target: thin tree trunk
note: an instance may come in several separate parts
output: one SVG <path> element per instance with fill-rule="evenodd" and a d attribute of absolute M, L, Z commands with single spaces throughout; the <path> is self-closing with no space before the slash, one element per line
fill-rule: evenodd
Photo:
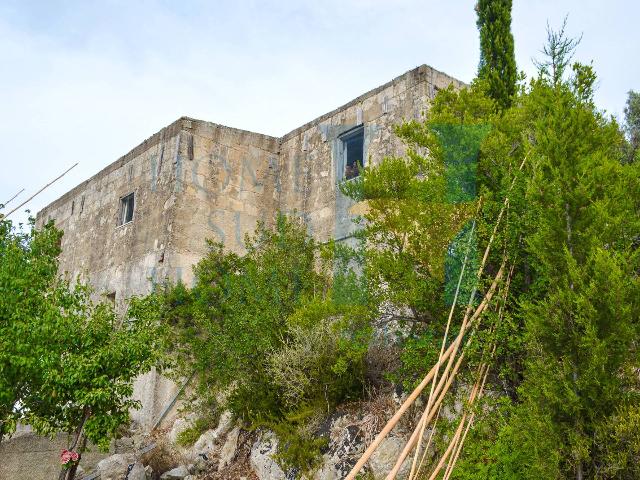
<path fill-rule="evenodd" d="M 87 439 L 86 435 L 82 435 L 83 438 L 81 446 L 78 450 L 79 457 L 78 459 L 78 463 L 73 466 L 72 467 L 68 472 L 66 480 L 74 480 L 82 455 L 86 447 Z"/>
<path fill-rule="evenodd" d="M 81 437 L 83 430 L 85 424 L 91 414 L 91 410 L 86 406 L 83 411 L 83 417 L 81 422 L 78 426 L 76 430 L 74 435 L 74 439 L 69 449 L 69 450 L 73 451 L 77 446 Z M 58 478 L 58 480 L 74 480 L 75 474 L 77 470 L 77 464 L 71 468 L 67 470 L 67 469 L 62 468 Z M 83 449 L 86 444 L 86 436 L 83 442 Z M 77 463 L 79 463 L 81 455 L 81 452 L 78 452 L 80 456 Z"/>

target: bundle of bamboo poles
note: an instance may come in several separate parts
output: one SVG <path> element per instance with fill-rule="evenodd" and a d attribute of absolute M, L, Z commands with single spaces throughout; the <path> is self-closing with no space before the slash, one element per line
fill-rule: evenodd
<path fill-rule="evenodd" d="M 470 345 L 475 331 L 480 323 L 482 314 L 486 311 L 499 286 L 505 302 L 513 267 L 510 271 L 506 282 L 502 283 L 507 261 L 507 254 L 503 253 L 502 264 L 493 278 L 490 286 L 479 305 L 474 310 L 474 301 L 477 292 L 475 287 L 470 296 L 458 334 L 450 344 L 446 347 L 452 319 L 457 303 L 460 286 L 463 277 L 468 255 L 467 250 L 447 322 L 441 348 L 437 362 L 408 397 L 369 446 L 344 480 L 354 480 L 384 439 L 392 430 L 404 414 L 420 395 L 427 385 L 432 384 L 426 406 L 412 434 L 385 480 L 394 480 L 406 459 L 415 448 L 414 455 L 408 480 L 414 480 L 421 470 L 433 435 L 433 427 L 421 458 L 420 453 L 425 430 L 431 423 L 437 421 L 442 403 L 452 384 L 464 360 L 466 348 Z M 460 454 L 466 436 L 472 424 L 475 414 L 464 412 L 449 444 L 428 479 L 434 480 L 442 470 L 448 460 L 443 479 L 448 480 Z M 489 361 L 480 363 L 477 369 L 474 383 L 469 395 L 468 404 L 470 408 L 482 396 L 490 366 Z M 482 279 L 488 258 L 500 224 L 509 204 L 509 199 L 506 195 L 477 273 L 477 280 Z M 521 171 L 527 159 L 525 155 L 517 172 Z M 516 173 L 508 190 L 514 187 L 517 177 Z M 464 338 L 469 333 L 466 343 L 460 348 Z M 441 374 L 440 370 L 445 361 L 446 365 Z M 494 344 L 491 350 L 491 358 L 495 349 Z M 500 309 L 499 318 L 503 315 Z"/>

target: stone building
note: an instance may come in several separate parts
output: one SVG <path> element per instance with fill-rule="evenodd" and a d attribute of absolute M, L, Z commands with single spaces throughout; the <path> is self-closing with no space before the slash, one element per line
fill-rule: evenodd
<path fill-rule="evenodd" d="M 130 296 L 148 293 L 154 281 L 193 281 L 192 267 L 206 252 L 206 238 L 222 241 L 229 249 L 242 254 L 244 235 L 253 231 L 258 221 L 273 222 L 278 211 L 301 216 L 310 234 L 320 241 L 347 239 L 353 231 L 349 200 L 340 193 L 337 184 L 358 175 L 358 163 L 378 162 L 387 155 L 402 154 L 403 147 L 394 134 L 393 127 L 405 120 L 422 118 L 437 90 L 448 86 L 461 87 L 461 82 L 424 64 L 279 138 L 184 117 L 179 119 L 144 141 L 118 160 L 38 212 L 36 225 L 40 226 L 51 219 L 64 231 L 60 268 L 72 277 L 81 276 L 120 309 L 124 309 Z M 147 430 L 157 423 L 175 396 L 176 386 L 153 372 L 137 380 L 135 394 L 142 402 L 142 409 L 134 414 L 134 421 Z"/>

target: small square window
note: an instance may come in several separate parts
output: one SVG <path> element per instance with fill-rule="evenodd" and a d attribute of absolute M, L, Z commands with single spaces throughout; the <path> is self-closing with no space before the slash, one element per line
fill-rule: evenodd
<path fill-rule="evenodd" d="M 120 209 L 119 226 L 130 222 L 133 220 L 134 208 L 134 192 L 121 198 L 120 203 Z"/>
<path fill-rule="evenodd" d="M 344 172 L 343 170 L 343 179 L 348 180 L 356 177 L 360 174 L 360 170 L 364 164 L 364 127 L 358 127 L 358 128 L 351 130 L 340 137 L 342 144 Z"/>

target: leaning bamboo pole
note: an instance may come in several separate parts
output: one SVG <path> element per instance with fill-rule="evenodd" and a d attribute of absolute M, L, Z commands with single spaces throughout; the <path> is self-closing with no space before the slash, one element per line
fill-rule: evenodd
<path fill-rule="evenodd" d="M 451 462 L 448 463 L 443 480 L 449 480 L 449 479 L 456 464 L 468 433 L 473 423 L 475 416 L 475 412 L 472 412 L 468 423 L 462 436 L 459 441 L 453 454 Z M 515 263 L 511 268 L 505 283 L 502 301 L 499 309 L 497 322 L 500 323 L 503 316 L 512 277 L 515 266 Z M 483 394 L 488 372 L 488 367 L 480 389 L 479 397 Z M 497 345 L 495 342 L 491 354 L 491 358 L 493 358 Z M 495 323 L 493 328 L 495 329 Z"/>
<path fill-rule="evenodd" d="M 433 378 L 435 371 L 435 364 L 422 381 L 407 398 L 389 421 L 368 447 L 360 459 L 345 478 L 345 480 L 354 480 L 358 472 L 366 463 L 372 454 L 384 439 L 395 426 L 403 415 Z M 479 305 L 469 321 L 469 325 L 474 325 L 488 305 L 494 293 L 495 288 L 490 288 L 483 300 Z M 448 359 L 455 347 L 455 342 L 452 343 L 443 354 L 443 361 Z M 441 388 L 436 387 L 436 395 L 440 392 Z M 499 279 L 494 280 L 494 286 Z M 456 367 L 453 372 L 457 372 Z M 435 405 L 440 405 L 437 401 Z"/>
<path fill-rule="evenodd" d="M 472 227 L 469 235 L 469 239 L 457 284 L 454 296 L 448 317 L 444 334 L 442 340 L 433 380 L 431 383 L 431 389 L 429 395 L 426 409 L 429 410 L 433 401 L 434 391 L 440 367 L 443 361 L 442 357 L 447 343 L 449 331 L 455 309 L 467 262 L 473 239 L 473 234 L 475 230 L 476 222 L 475 219 L 472 223 Z M 423 423 L 420 431 L 419 438 L 410 473 L 409 480 L 413 478 L 420 449 L 421 443 L 426 425 Z M 479 208 L 481 201 L 478 206 Z"/>
<path fill-rule="evenodd" d="M 451 461 L 447 462 L 447 467 L 444 475 L 443 480 L 448 480 L 456 463 L 467 435 L 473 423 L 475 416 L 475 412 L 471 412 L 462 436 L 457 435 L 452 441 L 453 449 L 451 452 Z M 512 265 L 504 286 L 502 294 L 502 303 L 499 308 L 497 322 L 499 323 L 503 315 L 512 276 L 514 269 L 514 265 Z M 479 371 L 476 381 L 476 386 L 480 378 L 482 378 L 477 397 L 469 399 L 469 406 L 472 406 L 475 401 L 482 396 L 488 375 L 489 365 L 487 362 L 483 362 L 482 367 L 485 371 L 483 376 Z M 421 469 L 427 453 L 426 450 L 417 469 L 416 476 Z M 490 359 L 492 359 L 496 350 L 497 344 L 494 342 L 490 355 Z M 467 417 L 467 413 L 465 412 L 460 423 L 464 423 Z M 434 475 L 438 474 L 440 470 L 437 466 Z M 494 332 L 496 324 L 491 327 Z M 442 465 L 443 459 L 438 465 Z M 447 451 L 444 456 L 448 456 Z"/>
<path fill-rule="evenodd" d="M 23 188 L 6 201 L 4 203 L 0 204 L 0 209 L 2 209 L 6 207 L 6 205 L 12 201 L 26 189 Z"/>
<path fill-rule="evenodd" d="M 454 377 L 457 372 L 459 367 L 459 363 L 456 366 L 449 377 L 448 374 L 452 366 L 467 328 L 469 327 L 472 319 L 476 320 L 488 305 L 495 292 L 497 286 L 503 275 L 505 259 L 495 277 L 489 290 L 471 318 L 468 317 L 469 310 L 467 310 L 459 333 L 452 344 L 453 351 L 450 355 L 440 383 L 435 391 L 443 390 L 440 387 L 445 378 L 449 378 L 443 392 L 436 403 L 439 404 L 449 389 Z M 437 405 L 433 404 L 430 408 L 426 408 L 415 430 L 397 460 L 394 466 L 387 476 L 385 480 L 394 480 L 406 458 L 413 449 L 419 437 L 421 431 L 425 431 L 423 427 L 429 423 L 432 418 Z M 462 354 L 458 362 L 461 362 L 464 355 Z"/>
<path fill-rule="evenodd" d="M 466 423 L 467 413 L 465 412 L 462 416 L 459 424 L 453 437 L 444 453 L 440 459 L 434 470 L 428 480 L 434 480 L 443 468 L 444 464 L 451 454 L 452 456 L 458 444 L 458 442 L 461 437 L 462 431 Z M 478 398 L 480 389 L 486 379 L 486 375 L 489 369 L 489 364 L 484 363 L 479 366 L 476 381 L 469 397 L 468 405 L 472 406 L 476 399 Z"/>
<path fill-rule="evenodd" d="M 413 403 L 435 375 L 436 366 L 434 365 L 418 386 L 414 390 L 383 428 L 345 478 L 345 480 L 354 480 L 359 471 L 361 470 L 381 443 L 396 425 L 402 416 Z M 515 185 L 518 176 L 516 172 L 509 187 L 490 239 L 490 245 L 494 240 L 496 232 L 505 210 L 509 203 L 509 199 L 508 195 Z M 457 341 L 449 346 L 445 352 L 443 360 L 451 356 L 455 348 L 457 351 L 456 343 L 459 347 L 459 342 Z M 518 168 L 518 173 L 522 170 L 528 158 L 528 152 L 524 157 Z M 486 249 L 483 258 L 483 265 L 487 260 L 489 253 Z M 404 459 L 406 456 L 396 464 L 398 470 Z M 457 338 L 461 336 L 464 332 L 461 331 Z M 474 312 L 472 320 L 477 316 Z M 479 309 L 475 309 L 479 316 Z M 395 476 L 386 478 L 395 478 Z"/>
<path fill-rule="evenodd" d="M 508 208 L 509 204 L 509 197 L 506 196 L 497 218 L 490 238 L 486 248 L 479 268 L 477 274 L 479 280 L 481 278 L 500 224 L 505 212 Z M 389 474 L 387 475 L 386 480 L 394 480 L 406 457 L 413 448 L 418 438 L 422 438 L 423 433 L 417 435 L 414 433 Z M 468 316 L 471 311 L 473 302 L 476 292 L 476 288 L 474 288 L 470 297 L 462 324 L 460 333 L 463 334 L 467 323 Z M 444 375 L 446 376 L 447 372 L 451 366 L 458 348 L 461 337 L 460 334 L 454 342 L 455 348 L 453 354 L 450 355 Z M 429 416 L 427 412 L 429 408 L 428 404 L 419 424 L 422 433 L 429 422 L 424 423 Z M 517 171 L 521 171 L 529 155 L 525 155 Z M 517 179 L 517 174 L 512 180 L 508 192 L 512 190 Z M 501 272 L 504 267 L 506 260 L 506 255 L 503 255 L 503 262 L 499 272 Z"/>
<path fill-rule="evenodd" d="M 78 162 L 69 168 L 60 175 L 53 180 L 48 183 L 43 187 L 26 200 L 5 215 L 4 214 L 4 218 L 9 217 L 13 213 L 28 203 L 39 194 L 61 178 L 78 165 Z"/>
<path fill-rule="evenodd" d="M 427 445 L 423 454 L 419 464 L 416 472 L 415 473 L 417 479 L 417 476 L 421 470 L 424 463 L 426 459 L 428 447 Z M 477 379 L 481 377 L 482 376 L 480 371 L 478 371 L 477 375 Z M 468 426 L 467 424 L 467 428 L 465 431 L 465 436 L 468 429 L 469 424 Z M 481 390 L 484 386 L 484 380 L 482 383 Z M 495 351 L 495 344 L 492 353 L 493 356 L 493 351 Z M 456 451 L 454 447 L 454 454 L 455 452 Z M 481 366 L 481 368 L 484 364 L 484 362 Z M 485 378 L 486 381 L 486 375 L 484 378 Z M 474 387 L 475 389 L 475 384 Z"/>

